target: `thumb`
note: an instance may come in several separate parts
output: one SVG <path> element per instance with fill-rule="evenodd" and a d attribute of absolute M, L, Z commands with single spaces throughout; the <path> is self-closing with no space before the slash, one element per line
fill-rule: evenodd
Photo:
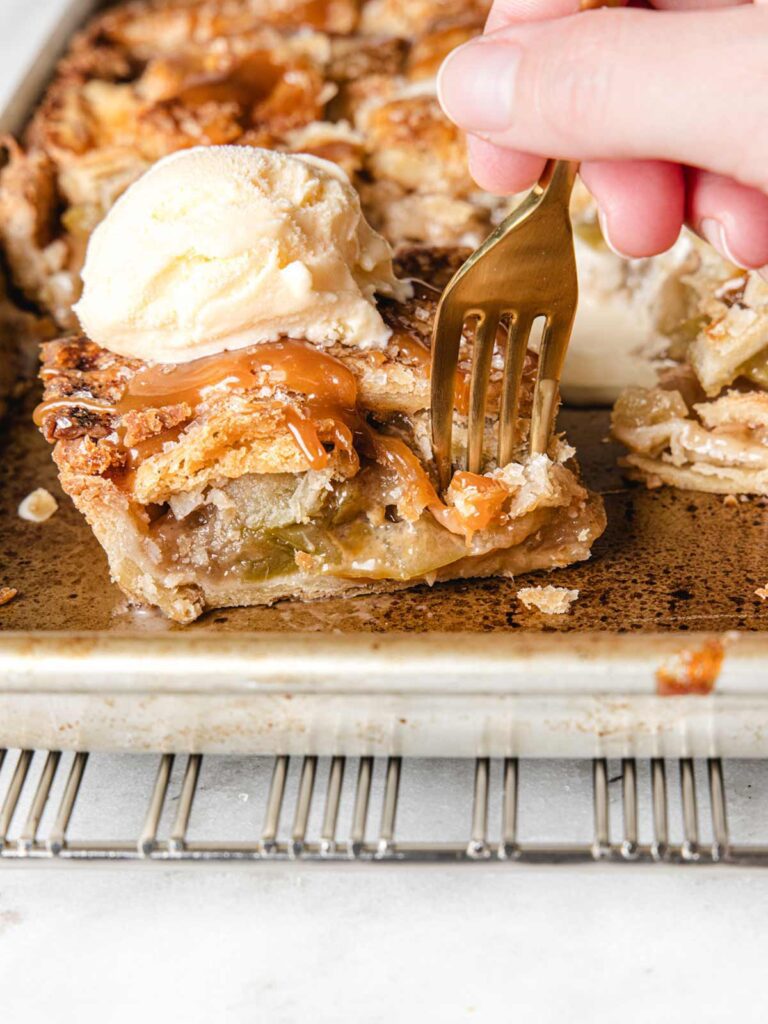
<path fill-rule="evenodd" d="M 768 42 L 768 6 L 750 5 L 719 10 L 663 12 L 634 9 L 605 9 L 539 23 L 511 26 L 467 43 L 450 54 L 441 68 L 438 84 L 440 98 L 447 115 L 461 127 L 500 146 L 567 159 L 657 159 L 694 165 L 736 178 L 746 184 L 768 190 L 768 92 L 766 77 Z"/>

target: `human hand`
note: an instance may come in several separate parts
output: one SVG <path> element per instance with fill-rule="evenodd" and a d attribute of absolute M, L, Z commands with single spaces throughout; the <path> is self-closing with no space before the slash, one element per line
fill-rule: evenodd
<path fill-rule="evenodd" d="M 439 98 L 448 116 L 469 133 L 471 173 L 481 186 L 494 193 L 514 193 L 534 184 L 545 159 L 537 154 L 582 161 L 581 176 L 598 203 L 605 240 L 620 254 L 637 257 L 655 254 L 671 246 L 686 221 L 732 262 L 768 273 L 768 0 L 716 8 L 711 0 L 653 0 L 658 9 L 605 9 L 576 13 L 579 0 L 495 0 L 484 35 L 456 49 L 445 60 L 438 81 Z"/>

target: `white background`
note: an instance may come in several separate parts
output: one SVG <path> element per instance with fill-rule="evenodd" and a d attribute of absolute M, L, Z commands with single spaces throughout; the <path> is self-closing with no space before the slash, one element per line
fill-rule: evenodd
<path fill-rule="evenodd" d="M 3 865 L 0 869 L 0 1016 L 5 1019 L 117 1022 L 141 1019 L 198 1022 L 399 1021 L 488 1021 L 617 1023 L 695 1018 L 699 1021 L 765 1021 L 767 873 L 746 870 L 651 867 L 521 868 L 280 867 L 197 868 L 58 866 L 40 869 Z M 50 27 L 63 0 L 0 0 L 0 95 L 7 93 Z M 442 767 L 434 764 L 414 773 L 409 786 L 416 807 L 419 792 L 440 792 Z M 527 794 L 534 832 L 553 778 L 540 773 Z M 125 765 L 121 759 L 105 759 L 101 785 L 125 796 Z M 753 766 L 739 779 L 742 791 L 762 778 Z M 213 773 L 211 787 L 225 794 L 227 781 Z"/>

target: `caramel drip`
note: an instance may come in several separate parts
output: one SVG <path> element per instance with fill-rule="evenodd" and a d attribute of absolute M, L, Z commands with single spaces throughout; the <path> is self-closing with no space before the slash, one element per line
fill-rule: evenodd
<path fill-rule="evenodd" d="M 354 416 L 358 387 L 353 374 L 337 359 L 301 341 L 286 340 L 237 351 L 224 353 L 183 364 L 148 366 L 139 371 L 131 380 L 116 410 L 122 415 L 131 410 L 187 403 L 194 412 L 199 405 L 222 391 L 236 388 L 251 389 L 260 385 L 281 386 L 305 396 L 307 416 L 288 405 L 284 406 L 287 427 L 298 447 L 313 469 L 326 468 L 329 457 L 318 435 L 316 422 L 330 419 L 334 425 L 334 440 L 351 449 L 352 436 L 346 421 Z M 132 450 L 130 462 L 134 465 L 160 450 L 167 441 L 175 439 L 169 431 L 157 436 L 157 446 L 147 447 L 153 439 Z"/>
<path fill-rule="evenodd" d="M 232 66 L 216 67 L 189 61 L 167 59 L 154 68 L 154 82 L 150 72 L 149 89 L 154 88 L 153 100 L 157 101 L 178 100 L 190 107 L 195 107 L 210 102 L 234 102 L 243 107 L 250 107 L 269 97 L 287 70 L 282 65 L 275 63 L 268 53 L 256 51 Z"/>
<path fill-rule="evenodd" d="M 260 386 L 282 386 L 305 397 L 303 412 L 287 403 L 283 407 L 287 427 L 297 447 L 313 470 L 326 468 L 330 456 L 320 436 L 318 424 L 325 426 L 324 434 L 333 445 L 351 453 L 357 446 L 366 457 L 374 458 L 397 478 L 414 510 L 427 508 L 453 532 L 462 532 L 454 521 L 456 510 L 444 505 L 418 458 L 401 439 L 374 431 L 357 409 L 357 384 L 354 376 L 341 361 L 301 341 L 285 340 L 178 364 L 161 364 L 143 367 L 130 380 L 122 397 L 115 406 L 85 398 L 56 398 L 39 404 L 33 416 L 38 426 L 49 413 L 76 407 L 103 414 L 123 416 L 129 412 L 187 404 L 195 415 L 199 405 L 234 388 L 250 390 Z M 162 451 L 167 443 L 177 441 L 189 420 L 152 436 L 128 449 L 123 486 L 130 486 L 139 464 Z M 429 350 L 417 341 L 397 337 L 396 342 L 413 360 L 428 366 Z M 466 375 L 457 379 L 457 393 L 462 382 L 467 393 Z M 122 442 L 124 428 L 118 426 L 118 436 Z M 460 393 L 456 404 L 462 405 Z"/>
<path fill-rule="evenodd" d="M 320 439 L 315 424 L 293 407 L 287 406 L 285 410 L 286 425 L 297 446 L 309 463 L 312 469 L 325 469 L 329 460 L 329 456 Z"/>
<path fill-rule="evenodd" d="M 33 413 L 33 421 L 39 428 L 49 414 L 66 410 L 70 412 L 75 409 L 81 409 L 102 415 L 116 414 L 117 410 L 116 406 L 85 397 L 72 396 L 65 398 L 60 397 L 41 402 L 36 407 Z"/>
<path fill-rule="evenodd" d="M 469 411 L 470 387 L 471 376 L 469 372 L 461 369 L 457 369 L 455 377 L 454 405 L 457 412 L 461 415 L 468 415 Z"/>
<path fill-rule="evenodd" d="M 346 408 L 354 408 L 357 392 L 355 376 L 337 359 L 301 341 L 287 340 L 263 344 L 247 349 L 223 353 L 181 364 L 162 364 L 144 367 L 130 381 L 123 397 L 116 409 L 121 415 L 130 410 L 187 403 L 194 409 L 218 390 L 240 387 L 250 389 L 260 384 L 282 385 L 291 390 L 306 395 L 308 402 L 336 404 Z"/>
<path fill-rule="evenodd" d="M 426 345 L 406 332 L 396 331 L 391 342 L 395 345 L 403 357 L 429 375 L 430 365 L 430 352 Z"/>
<path fill-rule="evenodd" d="M 463 499 L 459 508 L 456 504 L 444 512 L 440 511 L 434 513 L 439 522 L 455 533 L 471 534 L 489 527 L 498 520 L 509 493 L 501 482 L 492 478 L 467 471 L 457 471 L 450 482 L 448 497 L 455 501 L 460 494 Z"/>
<path fill-rule="evenodd" d="M 414 505 L 435 509 L 445 508 L 422 465 L 408 446 L 400 438 L 374 433 L 372 439 L 375 452 L 378 461 L 391 469 L 403 485 L 409 490 L 411 499 Z"/>
<path fill-rule="evenodd" d="M 427 508 L 441 526 L 453 533 L 470 540 L 473 533 L 487 528 L 497 520 L 509 493 L 500 482 L 478 474 L 462 471 L 455 473 L 449 490 L 470 492 L 464 497 L 469 510 L 461 510 L 455 506 L 446 505 L 440 498 L 422 465 L 408 446 L 400 439 L 387 435 L 373 434 L 373 443 L 377 461 L 391 469 L 408 493 L 409 503 L 414 511 Z"/>

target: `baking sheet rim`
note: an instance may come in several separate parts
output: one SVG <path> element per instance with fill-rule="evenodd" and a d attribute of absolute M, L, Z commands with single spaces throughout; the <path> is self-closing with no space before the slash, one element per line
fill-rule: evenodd
<path fill-rule="evenodd" d="M 615 634 L 602 632 L 557 634 L 411 633 L 295 633 L 287 650 L 284 634 L 258 633 L 148 636 L 144 634 L 13 632 L 0 634 L 0 692 L 61 691 L 74 687 L 82 692 L 199 692 L 210 693 L 268 691 L 439 693 L 585 693 L 598 695 L 657 694 L 657 671 L 679 655 L 696 652 L 712 644 L 723 645 L 723 665 L 715 683 L 717 692 L 765 695 L 768 682 L 768 636 L 752 633 Z"/>

